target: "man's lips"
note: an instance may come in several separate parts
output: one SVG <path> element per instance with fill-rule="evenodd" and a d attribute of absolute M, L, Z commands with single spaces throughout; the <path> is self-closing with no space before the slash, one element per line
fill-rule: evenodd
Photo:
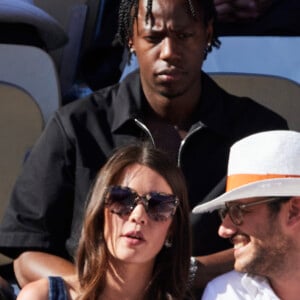
<path fill-rule="evenodd" d="M 237 234 L 235 235 L 230 239 L 233 245 L 234 245 L 234 249 L 238 249 L 246 245 L 250 242 L 250 238 L 247 235 L 243 234 Z"/>
<path fill-rule="evenodd" d="M 176 76 L 184 74 L 183 70 L 178 68 L 173 68 L 171 69 L 164 69 L 157 72 L 156 73 L 157 76 Z"/>
<path fill-rule="evenodd" d="M 181 80 L 185 75 L 186 74 L 183 69 L 179 68 L 170 68 L 168 69 L 162 69 L 155 73 L 155 74 L 157 78 L 158 79 L 163 82 L 169 82 Z"/>

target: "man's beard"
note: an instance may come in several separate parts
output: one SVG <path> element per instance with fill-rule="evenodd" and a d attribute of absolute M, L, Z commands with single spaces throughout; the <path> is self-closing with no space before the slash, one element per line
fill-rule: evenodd
<path fill-rule="evenodd" d="M 256 243 L 255 246 L 255 251 L 251 254 L 251 259 L 241 267 L 238 271 L 245 272 L 256 275 L 265 276 L 269 278 L 280 274 L 289 268 L 288 259 L 291 249 L 294 249 L 293 241 L 289 238 L 284 235 L 280 230 L 269 230 L 264 241 L 268 241 L 268 243 L 263 245 Z M 277 226 L 275 225 L 273 228 Z M 272 228 L 272 226 L 269 227 Z"/>
<path fill-rule="evenodd" d="M 180 89 L 173 91 L 175 90 L 166 90 L 168 89 L 164 90 L 163 89 L 159 91 L 159 92 L 162 96 L 167 98 L 169 99 L 173 99 L 181 96 L 185 94 L 186 92 L 186 90 L 182 89 L 178 90 Z"/>

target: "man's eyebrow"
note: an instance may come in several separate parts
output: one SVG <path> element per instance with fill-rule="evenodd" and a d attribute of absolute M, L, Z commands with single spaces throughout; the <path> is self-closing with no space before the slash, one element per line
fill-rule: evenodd
<path fill-rule="evenodd" d="M 225 202 L 226 205 L 231 206 L 241 205 L 245 203 L 241 202 L 241 200 L 237 200 L 235 201 L 231 201 Z"/>
<path fill-rule="evenodd" d="M 154 29 L 153 27 L 147 26 L 143 26 L 139 28 L 140 33 L 155 34 L 160 34 L 165 31 L 163 30 L 165 29 Z"/>
<path fill-rule="evenodd" d="M 141 30 L 139 31 L 154 34 L 160 34 L 166 31 L 172 33 L 178 33 L 186 31 L 190 31 L 193 29 L 186 26 L 179 26 L 174 28 L 166 29 L 164 28 L 160 29 L 156 29 L 152 27 L 151 28 L 146 26 L 142 28 L 140 28 Z"/>

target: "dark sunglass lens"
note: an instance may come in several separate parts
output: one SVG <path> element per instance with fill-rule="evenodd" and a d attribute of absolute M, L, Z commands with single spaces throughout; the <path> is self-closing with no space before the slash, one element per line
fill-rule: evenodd
<path fill-rule="evenodd" d="M 235 225 L 240 225 L 242 221 L 242 211 L 239 205 L 234 205 L 230 207 L 230 214 L 232 221 Z"/>
<path fill-rule="evenodd" d="M 108 204 L 110 208 L 111 211 L 117 214 L 123 215 L 128 214 L 132 211 L 134 204 L 135 195 L 129 188 L 121 187 L 112 187 L 110 190 L 108 198 Z"/>
<path fill-rule="evenodd" d="M 228 209 L 226 208 L 222 208 L 218 210 L 219 215 L 222 221 L 224 218 L 225 218 L 227 213 L 228 213 Z"/>
<path fill-rule="evenodd" d="M 172 195 L 168 195 L 157 193 L 150 193 L 149 197 L 148 208 L 148 213 L 151 218 L 157 221 L 160 221 L 165 220 L 171 216 L 175 211 L 176 205 L 176 198 Z"/>

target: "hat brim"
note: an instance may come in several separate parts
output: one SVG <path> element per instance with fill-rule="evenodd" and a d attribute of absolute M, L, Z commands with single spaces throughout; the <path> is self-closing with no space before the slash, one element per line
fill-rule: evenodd
<path fill-rule="evenodd" d="M 48 50 L 53 50 L 62 47 L 69 40 L 64 30 L 58 22 L 51 16 L 41 9 L 29 3 L 24 1 L 14 0 L 10 0 L 6 1 L 0 1 L 0 22 L 13 23 L 21 23 L 33 25 L 38 31 Z"/>
<path fill-rule="evenodd" d="M 198 213 L 211 212 L 217 209 L 223 208 L 226 202 L 233 201 L 241 199 L 257 197 L 286 196 L 300 196 L 300 178 L 277 178 L 275 179 L 271 179 L 263 180 L 247 184 L 237 188 L 225 193 L 220 196 L 205 203 L 202 203 L 194 207 L 192 211 L 194 213 Z"/>

